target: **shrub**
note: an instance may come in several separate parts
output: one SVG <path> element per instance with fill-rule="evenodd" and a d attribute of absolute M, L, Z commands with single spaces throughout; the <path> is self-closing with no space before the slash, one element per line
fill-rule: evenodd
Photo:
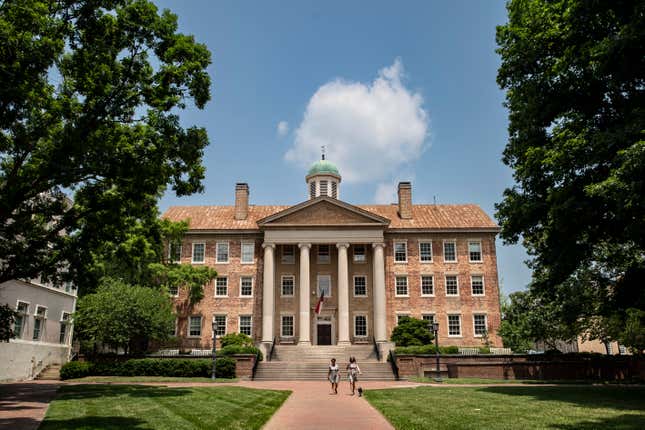
<path fill-rule="evenodd" d="M 236 354 L 255 354 L 258 361 L 262 361 L 263 357 L 262 352 L 257 348 L 253 346 L 244 346 L 236 344 L 229 344 L 218 351 L 218 356 L 230 356 Z"/>
<path fill-rule="evenodd" d="M 240 333 L 230 333 L 225 335 L 220 338 L 220 343 L 223 348 L 230 345 L 249 346 L 253 346 L 253 342 L 252 338 L 247 335 Z"/>
<path fill-rule="evenodd" d="M 90 375 L 92 370 L 92 363 L 86 362 L 71 361 L 65 364 L 61 367 L 60 374 L 60 378 L 63 380 L 81 378 Z"/>
<path fill-rule="evenodd" d="M 398 346 L 428 345 L 432 343 L 434 337 L 430 329 L 430 325 L 429 321 L 408 317 L 403 317 L 399 322 L 397 326 L 393 329 L 391 336 L 391 340 Z"/>
<path fill-rule="evenodd" d="M 436 354 L 436 349 L 435 345 L 412 345 L 414 346 L 400 347 L 395 348 L 395 354 L 409 354 L 413 355 L 420 354 L 418 355 L 429 354 Z M 444 347 L 439 347 L 440 354 L 459 354 L 458 346 L 446 346 Z"/>

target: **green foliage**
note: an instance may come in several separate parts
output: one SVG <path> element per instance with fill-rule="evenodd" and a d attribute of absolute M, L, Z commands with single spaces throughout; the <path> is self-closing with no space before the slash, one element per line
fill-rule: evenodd
<path fill-rule="evenodd" d="M 396 354 L 408 354 L 413 355 L 436 354 L 436 349 L 435 345 L 419 345 L 399 347 L 398 346 L 394 349 Z M 440 346 L 439 349 L 440 354 L 458 354 L 460 349 L 456 346 Z"/>
<path fill-rule="evenodd" d="M 149 0 L 74 0 L 59 2 L 40 0 L 2 1 L 0 8 L 0 83 L 0 227 L 3 239 L 0 243 L 0 282 L 16 278 L 31 278 L 41 274 L 59 281 L 73 277 L 82 288 L 96 284 L 85 282 L 83 268 L 102 252 L 101 243 L 120 244 L 134 257 L 133 268 L 157 251 L 128 230 L 138 222 L 144 230 L 154 229 L 157 217 L 156 200 L 168 187 L 179 197 L 201 191 L 205 171 L 201 161 L 208 139 L 206 129 L 193 126 L 183 127 L 179 114 L 191 104 L 202 110 L 210 98 L 210 79 L 206 71 L 212 57 L 205 45 L 197 43 L 192 36 L 178 33 L 177 16 L 166 10 L 162 12 Z M 65 195 L 66 189 L 74 193 L 73 203 Z"/>
<path fill-rule="evenodd" d="M 230 345 L 249 346 L 253 346 L 253 342 L 252 338 L 247 335 L 240 333 L 230 333 L 225 335 L 220 338 L 220 343 L 222 347 L 226 347 Z"/>
<path fill-rule="evenodd" d="M 15 337 L 15 333 L 13 331 L 11 327 L 16 317 L 16 313 L 9 305 L 5 304 L 0 306 L 0 342 L 9 342 L 10 339 Z"/>
<path fill-rule="evenodd" d="M 402 317 L 398 324 L 393 330 L 391 336 L 391 340 L 398 346 L 426 345 L 431 343 L 434 338 L 428 321 L 407 317 Z"/>
<path fill-rule="evenodd" d="M 88 376 L 156 376 L 179 377 L 210 377 L 212 373 L 212 360 L 204 359 L 132 359 L 124 361 L 118 361 L 114 360 L 94 362 L 70 362 L 61 367 L 61 379 L 73 379 Z M 216 359 L 216 368 L 217 378 L 235 378 L 235 369 L 236 363 L 234 359 L 226 357 Z"/>
<path fill-rule="evenodd" d="M 163 340 L 167 339 L 175 324 L 175 317 L 173 313 L 171 301 L 165 293 L 148 288 L 130 285 L 118 280 L 106 278 L 96 293 L 87 295 L 79 300 L 75 321 L 76 327 L 80 335 L 85 339 L 104 344 L 116 349 L 120 347 L 131 353 L 136 353 L 146 351 L 149 340 Z"/>
<path fill-rule="evenodd" d="M 510 0 L 507 5 L 509 22 L 497 28 L 497 41 L 502 62 L 497 79 L 501 88 L 506 90 L 506 105 L 509 110 L 509 140 L 503 154 L 503 162 L 513 169 L 516 186 L 504 191 L 504 200 L 496 206 L 504 241 L 512 244 L 521 240 L 531 257 L 530 266 L 534 273 L 530 290 L 543 304 L 555 303 L 558 311 L 549 316 L 585 335 L 602 340 L 618 339 L 620 324 L 611 324 L 612 320 L 625 323 L 627 308 L 645 309 L 645 290 L 641 287 L 645 274 L 645 96 L 645 3 L 641 1 L 624 2 L 569 0 Z"/>
<path fill-rule="evenodd" d="M 263 361 L 263 355 L 261 351 L 257 348 L 253 346 L 248 346 L 236 344 L 230 344 L 223 347 L 217 352 L 218 356 L 229 356 L 237 354 L 255 354 L 258 361 Z"/>
<path fill-rule="evenodd" d="M 645 311 L 631 308 L 626 311 L 627 316 L 623 330 L 618 336 L 619 342 L 624 345 L 629 345 L 630 351 L 634 354 L 642 355 L 645 351 Z"/>

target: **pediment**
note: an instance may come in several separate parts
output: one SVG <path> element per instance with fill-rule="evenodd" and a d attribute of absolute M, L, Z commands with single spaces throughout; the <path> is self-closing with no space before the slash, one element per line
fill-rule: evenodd
<path fill-rule="evenodd" d="M 388 226 L 389 220 L 373 213 L 341 201 L 327 197 L 320 197 L 296 205 L 258 221 L 258 225 L 262 227 L 313 226 Z"/>

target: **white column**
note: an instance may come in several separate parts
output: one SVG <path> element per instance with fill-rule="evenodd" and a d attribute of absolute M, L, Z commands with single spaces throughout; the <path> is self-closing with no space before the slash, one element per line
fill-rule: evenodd
<path fill-rule="evenodd" d="M 299 345 L 311 345 L 310 336 L 310 259 L 310 253 L 311 243 L 302 243 L 298 245 L 300 249 L 300 273 L 299 277 L 300 293 L 300 298 L 299 302 L 300 310 L 299 333 Z"/>
<path fill-rule="evenodd" d="M 384 243 L 373 243 L 373 286 L 374 308 L 374 337 L 377 342 L 382 342 L 387 341 L 386 336 L 386 297 L 385 280 Z"/>
<path fill-rule="evenodd" d="M 264 253 L 263 291 L 262 320 L 262 342 L 272 342 L 274 333 L 273 327 L 274 319 L 274 262 L 274 256 L 275 244 L 269 243 L 263 243 Z"/>
<path fill-rule="evenodd" d="M 350 344 L 349 329 L 349 299 L 348 276 L 348 267 L 347 250 L 350 244 L 343 243 L 337 244 L 338 252 L 338 311 L 338 344 Z"/>

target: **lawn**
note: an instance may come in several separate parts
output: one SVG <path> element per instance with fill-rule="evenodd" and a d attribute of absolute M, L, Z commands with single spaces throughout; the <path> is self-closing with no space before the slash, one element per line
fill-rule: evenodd
<path fill-rule="evenodd" d="M 371 390 L 365 392 L 365 397 L 374 406 L 398 429 L 552 429 L 581 430 L 604 428 L 613 429 L 645 429 L 645 387 L 604 387 L 600 386 L 578 387 L 565 386 L 553 387 L 528 386 L 514 387 L 456 387 L 421 387 L 405 389 Z"/>
<path fill-rule="evenodd" d="M 260 429 L 289 396 L 290 391 L 255 390 L 238 387 L 174 387 L 131 385 L 70 385 L 61 387 L 59 397 L 51 403 L 44 421 L 38 430 L 67 429 L 161 429 Z"/>
<path fill-rule="evenodd" d="M 511 384 L 534 385 L 542 385 L 546 384 L 557 385 L 593 385 L 631 385 L 637 383 L 642 384 L 642 382 L 628 381 L 610 381 L 588 380 L 535 380 L 513 379 L 496 379 L 474 378 L 446 378 L 441 382 L 444 384 L 454 385 L 475 384 L 487 385 L 496 384 Z M 435 378 L 419 377 L 409 377 L 408 380 L 412 382 L 431 383 L 436 383 Z"/>
<path fill-rule="evenodd" d="M 73 382 L 77 383 L 90 382 L 116 382 L 120 383 L 127 382 L 137 383 L 148 382 L 172 382 L 191 383 L 195 382 L 204 383 L 217 383 L 236 382 L 238 379 L 229 379 L 217 378 L 214 382 L 211 378 L 201 377 L 175 377 L 153 376 L 90 376 L 82 378 L 65 380 L 68 382 Z"/>

